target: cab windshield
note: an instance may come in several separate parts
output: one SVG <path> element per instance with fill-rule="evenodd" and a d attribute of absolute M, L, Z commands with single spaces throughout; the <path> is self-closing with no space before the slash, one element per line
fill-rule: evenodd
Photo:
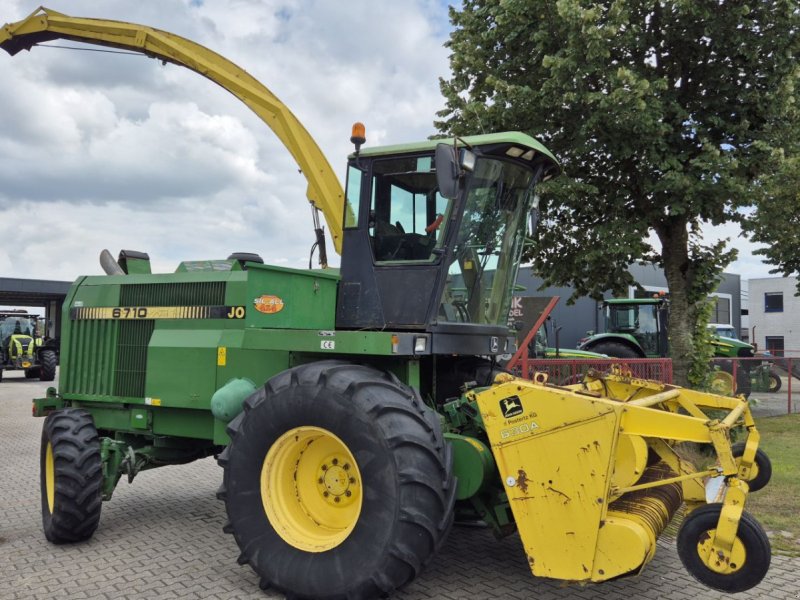
<path fill-rule="evenodd" d="M 487 158 L 479 158 L 470 179 L 466 197 L 464 213 L 457 236 L 439 312 L 439 322 L 506 325 L 512 291 L 525 239 L 526 219 L 530 209 L 534 179 L 534 172 L 511 162 Z"/>
<path fill-rule="evenodd" d="M 35 323 L 34 320 L 27 317 L 21 317 L 11 316 L 9 317 L 1 317 L 0 326 L 0 342 L 4 346 L 9 338 L 13 335 L 21 335 L 34 336 Z"/>

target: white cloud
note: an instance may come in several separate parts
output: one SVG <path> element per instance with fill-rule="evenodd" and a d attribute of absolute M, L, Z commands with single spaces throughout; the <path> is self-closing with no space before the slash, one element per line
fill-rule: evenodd
<path fill-rule="evenodd" d="M 0 276 L 71 279 L 81 274 L 99 272 L 97 256 L 101 248 L 149 251 L 156 270 L 172 271 L 181 260 L 221 257 L 232 251 L 257 251 L 268 262 L 304 267 L 313 238 L 304 180 L 291 157 L 271 131 L 237 99 L 209 81 L 185 69 L 138 56 L 39 48 L 10 57 L 0 52 L 0 246 Z M 126 0 L 48 0 L 52 9 L 73 15 L 126 20 L 170 31 L 204 44 L 248 70 L 288 105 L 317 141 L 339 178 L 343 179 L 352 121 L 366 122 L 368 145 L 416 141 L 432 134 L 435 114 L 443 105 L 437 78 L 448 73 L 447 51 L 443 46 L 449 31 L 446 3 L 439 0 L 351 0 L 345 4 L 323 0 L 176 0 L 133 2 Z M 768 268 L 752 255 L 753 247 L 734 226 L 703 228 L 707 240 L 730 236 L 740 257 L 729 269 L 746 277 L 768 276 Z M 33 6 L 22 0 L 2 0 L 0 22 L 13 22 L 26 16 Z M 50 45 L 77 45 L 58 40 Z"/>
<path fill-rule="evenodd" d="M 257 251 L 268 261 L 304 267 L 314 238 L 305 193 L 306 183 L 294 162 L 272 132 L 237 99 L 204 78 L 179 67 L 139 57 L 35 47 L 12 58 L 0 53 L 0 222 L 0 275 L 63 279 L 99 272 L 97 256 L 102 248 L 147 250 L 157 270 L 172 271 L 181 260 L 227 256 L 232 251 Z M 180 0 L 134 3 L 118 0 L 104 2 L 51 0 L 50 8 L 72 15 L 127 20 L 178 33 L 213 49 L 248 70 L 288 105 L 318 142 L 338 176 L 343 179 L 352 121 L 366 122 L 369 145 L 425 139 L 433 130 L 434 114 L 442 105 L 437 79 L 448 71 L 447 54 L 442 45 L 447 35 L 446 5 L 430 0 L 396 3 L 359 0 L 343 5 L 322 0 L 217 0 L 199 3 Z M 20 0 L 4 0 L 0 21 L 13 21 L 25 17 L 30 7 Z M 49 45 L 77 45 L 56 40 Z"/>

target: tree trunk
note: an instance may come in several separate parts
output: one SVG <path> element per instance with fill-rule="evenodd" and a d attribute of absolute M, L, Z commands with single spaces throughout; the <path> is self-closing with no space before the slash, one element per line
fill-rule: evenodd
<path fill-rule="evenodd" d="M 676 385 L 689 386 L 688 376 L 694 354 L 694 344 L 693 340 L 697 311 L 690 292 L 693 271 L 689 256 L 688 240 L 689 236 L 686 219 L 681 217 L 673 217 L 658 226 L 656 230 L 662 245 L 662 258 L 669 291 L 669 354 L 673 361 L 673 380 Z"/>

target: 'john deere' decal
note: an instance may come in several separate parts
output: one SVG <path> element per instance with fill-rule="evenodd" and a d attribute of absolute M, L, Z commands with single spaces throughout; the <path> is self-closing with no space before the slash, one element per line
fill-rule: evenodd
<path fill-rule="evenodd" d="M 518 396 L 511 396 L 500 400 L 500 407 L 503 417 L 508 418 L 523 414 L 523 409 L 521 401 Z"/>
<path fill-rule="evenodd" d="M 272 314 L 282 311 L 285 305 L 284 302 L 280 297 L 272 295 L 263 295 L 253 300 L 255 309 L 258 311 L 265 314 Z"/>

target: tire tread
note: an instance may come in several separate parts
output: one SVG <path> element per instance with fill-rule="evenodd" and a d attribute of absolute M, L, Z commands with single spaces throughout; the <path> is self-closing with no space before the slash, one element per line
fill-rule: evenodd
<path fill-rule="evenodd" d="M 422 401 L 417 392 L 404 384 L 393 374 L 349 362 L 333 360 L 307 364 L 287 370 L 270 379 L 263 388 L 244 401 L 244 406 L 252 410 L 288 387 L 305 386 L 328 389 L 350 398 L 369 415 L 393 454 L 399 478 L 399 512 L 394 526 L 396 530 L 384 552 L 380 568 L 371 573 L 359 573 L 353 587 L 339 594 L 318 596 L 354 600 L 384 596 L 410 582 L 431 559 L 441 546 L 452 525 L 456 486 L 452 468 L 453 454 L 442 433 L 438 418 Z M 241 559 L 254 567 L 253 555 L 257 550 L 257 544 L 245 542 L 237 532 L 235 524 L 225 529 L 232 532 L 241 550 Z M 287 598 L 295 596 L 296 592 L 285 588 L 280 581 L 257 572 L 263 585 L 285 593 Z M 242 424 L 245 417 L 243 413 L 227 426 L 232 446 L 243 431 Z M 217 461 L 228 473 L 230 452 L 226 449 Z M 413 465 L 428 465 L 424 469 Z"/>
<path fill-rule="evenodd" d="M 99 439 L 91 414 L 84 409 L 66 408 L 52 413 L 46 418 L 43 428 L 42 443 L 42 509 L 45 534 L 48 540 L 57 544 L 83 541 L 92 536 L 98 525 L 102 506 L 102 486 L 103 480 Z M 50 513 L 47 505 L 44 469 L 45 448 L 48 441 L 52 445 L 55 474 L 55 494 L 54 513 Z"/>

